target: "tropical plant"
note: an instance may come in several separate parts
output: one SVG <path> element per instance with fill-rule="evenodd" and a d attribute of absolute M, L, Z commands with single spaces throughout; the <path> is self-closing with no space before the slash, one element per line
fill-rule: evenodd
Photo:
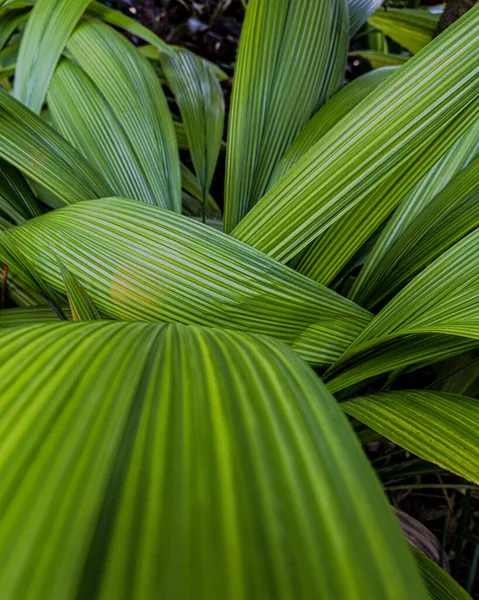
<path fill-rule="evenodd" d="M 226 143 L 225 200 L 210 197 L 211 184 L 222 145 L 224 107 L 220 69 L 185 49 L 172 47 L 125 15 L 90 0 L 7 0 L 0 8 L 0 172 L 0 262 L 4 265 L 3 306 L 0 315 L 0 507 L 0 586 L 4 600 L 199 598 L 457 599 L 470 597 L 445 571 L 407 543 L 360 441 L 385 438 L 474 484 L 479 482 L 478 403 L 466 394 L 479 374 L 467 360 L 479 340 L 478 202 L 479 6 L 399 66 L 378 69 L 343 87 L 349 41 L 378 7 L 377 1 L 249 0 L 240 43 Z M 450 368 L 428 389 L 404 389 L 405 375 L 441 361 Z M 136 48 L 119 29 L 147 42 Z M 457 375 L 467 371 L 469 386 Z"/>

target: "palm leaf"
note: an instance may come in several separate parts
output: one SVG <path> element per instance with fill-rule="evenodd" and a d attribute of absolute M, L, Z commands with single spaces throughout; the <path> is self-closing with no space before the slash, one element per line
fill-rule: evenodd
<path fill-rule="evenodd" d="M 41 112 L 51 78 L 67 42 L 73 30 L 89 4 L 89 0 L 36 0 L 27 22 L 22 38 L 16 67 L 14 91 L 15 97 L 36 113 Z"/>
<path fill-rule="evenodd" d="M 264 193 L 272 172 L 287 148 L 311 116 L 342 84 L 346 59 L 348 38 L 347 25 L 347 6 L 340 0 L 329 2 L 305 2 L 301 0 L 280 0 L 273 2 L 262 0 L 250 0 L 242 31 L 234 81 L 228 133 L 225 203 L 225 231 L 230 232 Z"/>
<path fill-rule="evenodd" d="M 479 79 L 475 76 L 479 47 L 476 42 L 476 33 L 479 22 L 479 7 L 475 7 L 399 69 L 360 104 L 351 116 L 343 119 L 327 134 L 289 171 L 270 190 L 234 230 L 234 236 L 282 261 L 290 260 L 337 220 L 391 176 L 391 172 L 412 157 L 413 152 L 420 154 L 434 137 L 479 95 Z"/>
<path fill-rule="evenodd" d="M 285 153 L 283 157 L 276 167 L 269 183 L 269 187 L 273 184 L 286 172 L 333 127 L 375 89 L 381 83 L 394 73 L 397 67 L 387 67 L 369 72 L 359 77 L 343 88 L 330 98 L 326 104 L 318 110 L 315 114 L 307 123 Z"/>
<path fill-rule="evenodd" d="M 99 312 L 81 283 L 77 280 L 63 263 L 57 259 L 60 270 L 63 280 L 73 320 L 76 321 L 89 321 L 101 319 Z"/>
<path fill-rule="evenodd" d="M 477 174 L 479 163 L 477 158 L 468 166 L 472 154 L 478 151 L 479 127 L 477 122 L 427 174 L 404 199 L 379 237 L 350 293 L 350 297 L 361 304 L 373 306 L 385 297 L 402 286 L 433 259 L 476 226 L 477 219 L 474 215 L 477 210 L 475 198 L 467 199 L 479 185 L 479 178 Z M 458 174 L 458 170 L 465 167 L 464 171 Z"/>
<path fill-rule="evenodd" d="M 396 8 L 389 7 L 386 9 L 379 9 L 369 17 L 369 24 L 377 29 L 407 50 L 413 53 L 417 53 L 427 44 L 431 41 L 435 33 L 439 19 L 438 15 L 432 14 L 423 9 L 418 9 Z"/>
<path fill-rule="evenodd" d="M 427 599 L 411 556 L 378 483 L 340 409 L 315 374 L 288 349 L 274 341 L 245 334 L 192 327 L 134 323 L 69 323 L 4 330 L 0 347 L 0 377 L 2 452 L 0 457 L 2 522 L 0 530 L 0 580 L 4 600 L 21 598 L 67 600 L 82 596 L 90 598 L 133 598 L 176 597 L 215 598 L 321 598 L 378 600 Z M 188 383 L 191 372 L 204 374 L 193 386 Z M 28 368 L 29 378 L 20 376 Z"/>
<path fill-rule="evenodd" d="M 451 471 L 475 483 L 479 483 L 479 435 L 477 429 L 479 417 L 479 403 L 474 399 L 459 395 L 428 391 L 410 391 L 404 390 L 363 396 L 341 404 L 345 412 L 397 444 L 422 458 Z"/>
<path fill-rule="evenodd" d="M 381 187 L 376 189 L 362 202 L 355 206 L 317 238 L 296 262 L 295 267 L 298 271 L 327 286 L 349 262 L 396 207 L 401 203 L 407 202 L 410 196 L 423 182 L 431 171 L 437 174 L 439 162 L 443 170 L 442 176 L 436 178 L 440 181 L 446 181 L 454 171 L 446 166 L 443 157 L 445 148 L 456 140 L 462 141 L 463 133 L 471 129 L 471 124 L 477 123 L 479 115 L 479 102 L 476 102 L 473 110 L 470 106 L 465 114 L 461 113 L 446 129 L 438 132 L 428 146 L 427 151 L 406 161 Z M 448 152 L 449 155 L 457 149 L 455 144 Z"/>
<path fill-rule="evenodd" d="M 170 199 L 166 197 L 157 197 L 135 149 L 128 136 L 111 107 L 97 87 L 79 66 L 64 58 L 57 69 L 51 83 L 47 98 L 51 117 L 55 126 L 62 135 L 85 156 L 90 163 L 95 165 L 116 195 L 129 197 L 152 204 L 158 204 L 167 209 L 170 205 Z"/>
<path fill-rule="evenodd" d="M 5 161 L 0 159 L 0 198 L 2 202 L 1 208 L 17 223 L 38 216 L 42 213 L 40 206 L 31 189 L 20 172 L 14 167 Z"/>
<path fill-rule="evenodd" d="M 350 37 L 354 36 L 368 19 L 379 7 L 382 3 L 382 0 L 349 0 L 347 1 L 349 16 L 349 33 Z"/>
<path fill-rule="evenodd" d="M 91 198 L 97 198 L 111 194 L 111 190 L 98 171 L 77 151 L 39 117 L 3 90 L 0 90 L 0 157 L 17 168 L 27 177 L 40 184 L 55 195 L 60 204 L 68 204 Z"/>
<path fill-rule="evenodd" d="M 49 322 L 58 322 L 59 318 L 56 312 L 48 306 L 29 306 L 27 307 L 21 307 L 9 308 L 0 310 L 0 328 L 23 327 L 31 325 L 45 324 Z M 63 311 L 67 312 L 66 307 Z"/>
<path fill-rule="evenodd" d="M 99 310 L 110 317 L 132 320 L 164 320 L 240 329 L 273 336 L 288 343 L 303 357 L 317 365 L 329 365 L 348 347 L 371 319 L 370 314 L 331 291 L 313 282 L 246 245 L 189 219 L 147 204 L 116 198 L 112 198 L 56 210 L 3 233 L 0 237 L 0 259 L 21 276 L 26 267 L 38 278 L 61 293 L 66 291 L 55 257 L 60 259 L 85 288 Z"/>
<path fill-rule="evenodd" d="M 424 554 L 413 547 L 410 547 L 431 599 L 432 600 L 472 600 L 470 595 L 449 575 L 441 568 Z"/>
<path fill-rule="evenodd" d="M 158 205 L 181 211 L 181 179 L 177 143 L 171 115 L 160 84 L 153 69 L 147 61 L 128 40 L 105 24 L 98 21 L 85 21 L 78 26 L 69 41 L 67 47 L 73 58 L 91 79 L 110 107 L 119 124 L 123 129 L 144 171 L 144 175 L 153 191 L 155 199 Z"/>
<path fill-rule="evenodd" d="M 207 197 L 215 169 L 220 149 L 224 124 L 224 100 L 222 91 L 218 81 L 208 66 L 194 54 L 186 50 L 177 50 L 173 56 L 161 55 L 161 63 L 170 87 L 173 92 L 180 111 L 188 142 L 191 157 L 202 194 L 202 198 L 204 209 L 203 216 L 206 220 Z"/>

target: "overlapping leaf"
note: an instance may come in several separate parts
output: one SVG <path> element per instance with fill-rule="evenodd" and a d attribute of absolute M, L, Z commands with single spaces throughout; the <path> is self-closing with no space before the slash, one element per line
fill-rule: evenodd
<path fill-rule="evenodd" d="M 435 463 L 471 481 L 479 483 L 479 433 L 477 429 L 479 418 L 479 404 L 476 399 L 458 395 L 427 391 L 405 391 L 381 393 L 357 398 L 342 404 L 343 409 L 350 415 L 377 431 L 392 441 L 424 459 Z"/>
<path fill-rule="evenodd" d="M 437 181 L 446 182 L 456 170 L 449 166 L 441 159 L 446 148 L 457 139 L 462 140 L 464 132 L 469 132 L 471 125 L 477 123 L 479 116 L 479 100 L 472 106 L 468 107 L 444 130 L 439 130 L 428 146 L 427 151 L 406 161 L 381 187 L 374 190 L 363 202 L 359 203 L 334 223 L 314 241 L 298 260 L 295 267 L 298 271 L 319 282 L 327 285 L 337 276 L 396 207 L 399 203 L 408 202 L 411 195 L 427 176 L 431 170 L 436 174 L 438 161 L 442 168 L 442 175 L 437 177 Z M 449 152 L 449 160 L 458 153 L 455 144 Z M 471 143 L 464 144 L 467 153 L 470 149 Z M 390 272 L 389 276 L 395 277 L 394 272 Z"/>
<path fill-rule="evenodd" d="M 91 0 L 36 0 L 28 19 L 26 27 L 22 37 L 15 74 L 14 92 L 14 96 L 36 113 L 41 111 L 52 75 L 68 40 L 72 32 Z"/>
<path fill-rule="evenodd" d="M 397 67 L 386 67 L 365 74 L 359 77 L 332 96 L 326 104 L 316 112 L 314 116 L 310 119 L 290 146 L 275 169 L 269 182 L 270 186 L 275 182 L 287 171 L 335 125 L 380 84 L 395 71 Z"/>
<path fill-rule="evenodd" d="M 305 2 L 301 0 L 280 0 L 274 1 L 250 0 L 242 32 L 236 66 L 228 134 L 225 210 L 225 231 L 230 232 L 264 193 L 272 172 L 287 148 L 314 112 L 342 85 L 348 44 L 347 20 L 347 7 L 344 0 L 334 0 L 330 2 Z"/>
<path fill-rule="evenodd" d="M 3 90 L 0 90 L 0 157 L 17 168 L 27 177 L 40 184 L 57 198 L 60 205 L 110 195 L 112 191 L 97 170 L 77 151 L 39 117 Z"/>
<path fill-rule="evenodd" d="M 349 33 L 350 37 L 354 36 L 360 28 L 382 3 L 382 0 L 348 0 L 349 26 Z"/>
<path fill-rule="evenodd" d="M 470 197 L 479 186 L 479 163 L 478 159 L 468 166 L 471 156 L 477 152 L 479 140 L 479 125 L 476 123 L 407 195 L 380 235 L 350 293 L 350 297 L 361 304 L 372 306 L 403 285 L 432 260 L 466 233 L 477 225 L 477 199 Z M 457 172 L 467 166 L 462 173 Z"/>
<path fill-rule="evenodd" d="M 83 596 L 93 599 L 130 598 L 178 597 L 213 598 L 324 598 L 370 600 L 425 600 L 426 594 L 407 547 L 373 473 L 336 402 L 313 372 L 289 350 L 275 341 L 242 333 L 174 325 L 107 323 L 60 324 L 5 330 L 0 337 L 0 427 L 3 442 L 0 457 L 2 522 L 0 528 L 0 581 L 3 599 L 70 600 Z M 194 383 L 190 373 L 203 374 Z"/>
<path fill-rule="evenodd" d="M 286 174 L 277 182 L 234 230 L 233 235 L 276 258 L 286 261 L 292 258 L 330 226 L 337 219 L 351 209 L 381 184 L 415 152 L 419 154 L 435 136 L 439 129 L 446 126 L 466 107 L 479 96 L 477 28 L 479 23 L 479 7 L 475 7 L 409 61 L 357 106 L 353 114 L 343 119 L 327 134 Z"/>
<path fill-rule="evenodd" d="M 224 122 L 224 103 L 223 94 L 218 81 L 207 64 L 194 54 L 186 50 L 178 50 L 172 57 L 165 54 L 161 56 L 161 62 L 169 84 L 174 93 L 181 115 L 187 138 L 191 156 L 202 194 L 204 210 L 203 216 L 206 220 L 207 197 L 215 169 L 221 144 Z"/>
<path fill-rule="evenodd" d="M 413 53 L 416 53 L 432 40 L 439 20 L 439 16 L 431 13 L 424 9 L 414 9 L 386 7 L 388 8 L 378 10 L 369 17 L 369 24 L 376 28 L 407 50 Z"/>
<path fill-rule="evenodd" d="M 153 69 L 145 58 L 119 33 L 99 21 L 85 21 L 78 26 L 68 42 L 68 50 L 97 87 L 124 131 L 142 167 L 157 204 L 177 211 L 181 211 L 181 182 L 177 143 L 171 115 L 159 81 Z"/>
<path fill-rule="evenodd" d="M 117 198 L 80 203 L 67 209 L 59 209 L 3 233 L 0 238 L 0 259 L 32 285 L 29 273 L 56 289 L 64 292 L 64 286 L 55 257 L 60 259 L 85 288 L 99 310 L 109 316 L 130 320 L 161 320 L 203 324 L 239 329 L 270 335 L 288 343 L 302 356 L 314 364 L 327 365 L 334 361 L 351 343 L 371 319 L 370 313 L 244 244 L 182 216 L 142 203 Z"/>

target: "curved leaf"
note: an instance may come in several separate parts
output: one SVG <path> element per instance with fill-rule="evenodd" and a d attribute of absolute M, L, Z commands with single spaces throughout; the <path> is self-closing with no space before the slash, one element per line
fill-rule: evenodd
<path fill-rule="evenodd" d="M 410 547 L 431 599 L 432 600 L 472 600 L 471 596 L 449 575 L 440 567 L 421 552 L 413 547 Z"/>
<path fill-rule="evenodd" d="M 59 317 L 53 309 L 47 306 L 28 306 L 30 307 L 14 308 L 9 308 L 0 310 L 0 328 L 23 327 L 31 325 L 44 324 L 50 322 L 59 322 Z"/>
<path fill-rule="evenodd" d="M 477 28 L 479 24 L 479 6 L 476 6 L 416 55 L 358 105 L 351 116 L 345 117 L 327 134 L 287 173 L 275 184 L 234 230 L 233 235 L 245 242 L 282 261 L 290 260 L 338 219 L 380 185 L 415 152 L 420 155 L 441 128 L 446 126 L 479 95 Z"/>
<path fill-rule="evenodd" d="M 381 5 L 383 0 L 348 0 L 349 24 L 349 36 L 352 37 L 356 34 L 361 27 L 378 8 Z"/>
<path fill-rule="evenodd" d="M 380 187 L 375 189 L 366 199 L 355 206 L 317 238 L 298 260 L 294 267 L 301 273 L 325 285 L 329 284 L 337 276 L 396 207 L 400 203 L 406 201 L 409 193 L 422 183 L 425 174 L 429 171 L 437 172 L 436 166 L 439 161 L 444 173 L 436 179 L 443 182 L 447 180 L 447 175 L 451 176 L 451 170 L 447 168 L 442 158 L 446 148 L 471 128 L 471 124 L 477 123 L 479 116 L 479 102 L 475 102 L 474 107 L 468 107 L 467 111 L 463 111 L 445 130 L 439 130 L 428 146 L 427 151 L 418 156 L 414 154 Z M 449 152 L 458 150 L 455 144 Z"/>
<path fill-rule="evenodd" d="M 230 232 L 263 195 L 273 170 L 290 144 L 311 116 L 342 84 L 346 60 L 348 40 L 347 23 L 347 8 L 344 0 L 334 0 L 330 2 L 305 2 L 301 0 L 250 0 L 242 30 L 234 81 L 228 132 L 225 201 L 225 231 Z"/>
<path fill-rule="evenodd" d="M 398 67 L 387 67 L 380 69 L 374 70 L 359 77 L 343 88 L 330 98 L 326 104 L 318 110 L 315 114 L 306 124 L 284 155 L 272 174 L 269 186 L 273 184 L 287 171 L 334 126 L 381 83 L 389 77 Z"/>
<path fill-rule="evenodd" d="M 89 321 L 101 319 L 99 312 L 84 288 L 81 283 L 77 280 L 63 263 L 57 259 L 67 295 L 73 321 Z"/>
<path fill-rule="evenodd" d="M 56 196 L 61 203 L 67 204 L 111 194 L 111 190 L 98 171 L 85 160 L 82 155 L 69 144 L 39 117 L 4 91 L 0 89 L 0 157 L 17 168 L 26 176 L 39 183 Z"/>
<path fill-rule="evenodd" d="M 52 80 L 47 98 L 52 121 L 61 134 L 84 155 L 89 162 L 96 165 L 115 194 L 122 195 L 153 204 L 157 204 L 157 198 L 133 145 L 111 107 L 96 86 L 80 67 L 69 60 L 62 60 Z M 161 197 L 159 204 L 166 208 L 170 205 L 169 199 Z"/>
<path fill-rule="evenodd" d="M 3 442 L 0 457 L 2 524 L 0 528 L 1 581 L 3 599 L 72 600 L 81 596 L 93 599 L 170 597 L 206 599 L 217 598 L 324 598 L 370 600 L 427 599 L 410 553 L 372 471 L 337 404 L 314 373 L 288 349 L 274 341 L 245 334 L 192 327 L 133 323 L 69 323 L 7 330 L 0 335 L 0 427 Z M 191 372 L 204 374 L 194 385 L 188 384 Z M 30 377 L 18 377 L 27 368 Z"/>
<path fill-rule="evenodd" d="M 369 24 L 378 29 L 384 34 L 400 45 L 414 54 L 419 51 L 433 39 L 439 19 L 439 15 L 433 14 L 424 9 L 418 9 L 398 8 L 386 7 L 388 8 L 377 10 L 373 15 L 369 17 Z"/>
<path fill-rule="evenodd" d="M 36 0 L 27 22 L 21 41 L 15 74 L 14 93 L 15 97 L 37 114 L 41 111 L 53 73 L 68 40 L 73 30 L 89 4 L 90 0 Z"/>
<path fill-rule="evenodd" d="M 56 255 L 83 285 L 99 310 L 108 316 L 130 320 L 166 320 L 226 327 L 270 335 L 288 343 L 302 356 L 314 364 L 323 365 L 330 364 L 348 347 L 371 319 L 371 315 L 333 292 L 311 281 L 244 244 L 182 216 L 142 203 L 116 198 L 75 205 L 66 209 L 59 209 L 3 233 L 0 237 L 0 259 L 21 276 L 24 263 L 37 276 L 57 290 L 64 292 L 64 285 L 56 263 Z"/>
<path fill-rule="evenodd" d="M 203 205 L 205 209 L 202 217 L 206 218 L 207 197 L 215 169 L 220 149 L 224 124 L 224 100 L 222 91 L 218 81 L 204 61 L 191 52 L 182 49 L 175 52 L 174 56 L 161 55 L 161 63 L 169 84 L 173 92 L 180 111 L 188 142 L 189 149 L 202 194 Z"/>
<path fill-rule="evenodd" d="M 350 297 L 361 304 L 373 306 L 406 283 L 433 259 L 477 225 L 479 216 L 477 212 L 477 198 L 469 197 L 479 186 L 479 157 L 467 166 L 472 154 L 477 151 L 479 139 L 479 125 L 476 123 L 467 134 L 460 139 L 434 168 L 417 185 L 404 199 L 379 237 L 351 291 Z M 457 171 L 466 166 L 461 173 Z"/>
<path fill-rule="evenodd" d="M 38 216 L 42 213 L 39 205 L 31 189 L 19 171 L 14 167 L 4 160 L 0 159 L 0 198 L 6 202 L 10 208 L 14 210 L 17 214 L 21 221 Z M 12 217 L 12 214 L 6 210 L 7 214 Z"/>
<path fill-rule="evenodd" d="M 100 21 L 85 21 L 78 26 L 68 42 L 68 50 L 97 87 L 109 105 L 128 138 L 154 194 L 157 204 L 177 211 L 181 211 L 181 182 L 178 150 L 172 118 L 160 84 L 154 70 L 148 62 L 127 39 Z"/>
<path fill-rule="evenodd" d="M 341 405 L 345 412 L 397 444 L 422 458 L 451 471 L 475 483 L 479 483 L 479 433 L 476 426 L 479 421 L 479 402 L 475 399 L 459 395 L 428 391 L 417 391 L 401 390 L 356 398 Z"/>

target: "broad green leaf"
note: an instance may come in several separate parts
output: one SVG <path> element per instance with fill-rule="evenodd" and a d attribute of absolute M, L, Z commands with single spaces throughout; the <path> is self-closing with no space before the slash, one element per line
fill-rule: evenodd
<path fill-rule="evenodd" d="M 335 125 L 359 103 L 373 91 L 377 86 L 394 73 L 397 67 L 386 67 L 386 68 L 374 70 L 359 77 L 343 88 L 330 98 L 326 104 L 310 119 L 290 146 L 276 167 L 269 183 L 269 187 L 274 183 L 287 171 Z"/>
<path fill-rule="evenodd" d="M 215 169 L 220 149 L 224 124 L 224 99 L 220 84 L 208 66 L 198 57 L 188 50 L 180 49 L 173 55 L 161 55 L 161 63 L 169 85 L 173 92 L 179 109 L 187 138 L 192 161 L 202 194 L 204 210 L 202 218 L 206 219 L 207 197 Z"/>
<path fill-rule="evenodd" d="M 72 32 L 88 5 L 90 0 L 36 0 L 27 22 L 21 41 L 15 74 L 14 96 L 36 113 L 40 113 L 44 102 L 51 78 L 67 42 Z"/>
<path fill-rule="evenodd" d="M 414 153 L 421 155 L 439 130 L 451 123 L 457 115 L 479 96 L 479 47 L 477 43 L 477 28 L 479 24 L 479 5 L 467 13 L 393 74 L 332 129 L 289 171 L 275 184 L 234 230 L 233 235 L 239 239 L 282 261 L 290 260 L 340 217 L 345 214 L 377 188 Z"/>
<path fill-rule="evenodd" d="M 119 124 L 123 129 L 144 171 L 144 175 L 153 191 L 156 203 L 161 206 L 177 211 L 181 211 L 181 182 L 178 150 L 172 118 L 163 91 L 154 71 L 148 62 L 127 39 L 100 21 L 84 21 L 78 26 L 69 41 L 67 47 L 74 59 L 91 79 L 111 108 Z"/>
<path fill-rule="evenodd" d="M 421 575 L 430 596 L 431 600 L 472 600 L 471 596 L 449 575 L 440 567 L 426 556 L 425 554 L 411 546 L 411 550 L 415 559 Z"/>
<path fill-rule="evenodd" d="M 433 39 L 439 19 L 439 15 L 433 14 L 423 9 L 418 9 L 396 8 L 388 7 L 383 9 L 379 9 L 369 17 L 369 24 L 378 29 L 384 34 L 400 45 L 414 54 L 419 51 Z"/>
<path fill-rule="evenodd" d="M 57 69 L 51 83 L 47 98 L 51 117 L 55 126 L 62 135 L 85 156 L 90 163 L 95 165 L 116 195 L 129 197 L 152 204 L 157 204 L 157 197 L 135 149 L 121 124 L 115 115 L 114 111 L 98 88 L 79 66 L 64 58 Z M 170 206 L 170 198 L 160 198 L 158 204 L 166 208 Z"/>
<path fill-rule="evenodd" d="M 72 600 L 82 596 L 94 600 L 169 598 L 224 598 L 245 599 L 333 598 L 337 600 L 426 600 L 427 596 L 410 552 L 372 470 L 339 407 L 312 370 L 284 346 L 272 340 L 243 333 L 177 325 L 102 323 L 70 323 L 4 330 L 0 339 L 0 429 L 3 441 L 0 459 L 2 522 L 0 529 L 0 581 L 3 599 Z M 191 373 L 203 375 L 191 383 Z"/>
<path fill-rule="evenodd" d="M 406 55 L 381 52 L 373 50 L 355 50 L 350 52 L 350 56 L 356 57 L 358 56 L 369 61 L 373 69 L 395 65 L 401 65 L 407 62 L 410 57 Z"/>
<path fill-rule="evenodd" d="M 295 267 L 298 271 L 326 286 L 335 278 L 400 203 L 410 202 L 413 207 L 426 201 L 418 201 L 417 196 L 421 195 L 421 186 L 428 186 L 429 182 L 435 178 L 435 182 L 429 186 L 431 190 L 445 184 L 458 169 L 456 156 L 469 154 L 471 148 L 477 141 L 479 110 L 479 101 L 461 113 L 443 130 L 439 130 L 424 152 L 419 156 L 413 154 L 380 188 L 376 188 L 367 198 L 365 202 L 359 203 L 319 236 L 297 261 Z M 458 150 L 456 144 L 445 154 L 449 161 L 444 160 L 445 150 L 457 139 L 461 144 L 465 135 L 468 139 L 464 145 L 464 153 Z M 396 281 L 396 273 L 389 271 L 387 275 Z M 426 263 L 417 264 L 417 270 Z M 465 197 L 454 198 L 456 202 Z M 457 235 L 449 245 L 458 239 Z M 474 139 L 470 136 L 471 130 L 474 135 Z M 438 254 L 443 247 L 438 247 Z M 455 163 L 449 166 L 448 161 Z M 420 225 L 421 233 L 424 226 Z"/>
<path fill-rule="evenodd" d="M 53 211 L 3 233 L 0 237 L 0 258 L 16 274 L 25 264 L 34 275 L 63 294 L 65 290 L 55 256 L 60 259 L 85 288 L 99 310 L 110 317 L 129 320 L 159 320 L 226 327 L 270 335 L 287 343 L 314 365 L 330 365 L 355 339 L 371 319 L 371 314 L 326 288 L 309 280 L 243 243 L 183 216 L 147 204 L 113 197 Z"/>
<path fill-rule="evenodd" d="M 92 321 L 101 319 L 99 312 L 83 286 L 61 261 L 57 259 L 63 281 L 71 312 L 73 321 Z"/>
<path fill-rule="evenodd" d="M 414 275 L 466 233 L 476 226 L 479 218 L 477 200 L 474 196 L 470 197 L 479 186 L 479 158 L 467 166 L 472 154 L 477 151 L 479 139 L 479 126 L 477 122 L 427 174 L 404 199 L 380 235 L 350 293 L 351 298 L 364 305 L 373 306 L 409 281 Z M 461 173 L 457 171 L 466 166 Z"/>
<path fill-rule="evenodd" d="M 329 2 L 305 2 L 301 0 L 250 0 L 241 36 L 234 81 L 228 133 L 225 202 L 225 230 L 229 233 L 264 194 L 273 170 L 290 144 L 315 111 L 342 85 L 348 44 L 346 0 L 333 0 Z"/>
<path fill-rule="evenodd" d="M 0 310 L 0 328 L 23 327 L 30 325 L 44 324 L 50 322 L 58 322 L 59 318 L 53 309 L 47 306 L 28 306 L 30 307 L 18 308 L 10 308 Z"/>
<path fill-rule="evenodd" d="M 382 3 L 382 0 L 348 0 L 347 5 L 348 5 L 349 21 L 349 33 L 350 37 L 353 37 L 368 19 L 379 7 Z"/>
<path fill-rule="evenodd" d="M 67 204 L 111 194 L 111 190 L 98 171 L 74 148 L 39 117 L 3 90 L 0 90 L 0 157 L 17 168 L 27 177 L 40 184 L 56 196 L 61 203 Z"/>
<path fill-rule="evenodd" d="M 430 461 L 471 481 L 479 484 L 479 433 L 476 426 L 479 421 L 479 402 L 475 399 L 459 395 L 428 391 L 416 391 L 403 390 L 383 393 L 356 398 L 341 405 L 345 412 L 390 440 L 423 459 Z"/>

